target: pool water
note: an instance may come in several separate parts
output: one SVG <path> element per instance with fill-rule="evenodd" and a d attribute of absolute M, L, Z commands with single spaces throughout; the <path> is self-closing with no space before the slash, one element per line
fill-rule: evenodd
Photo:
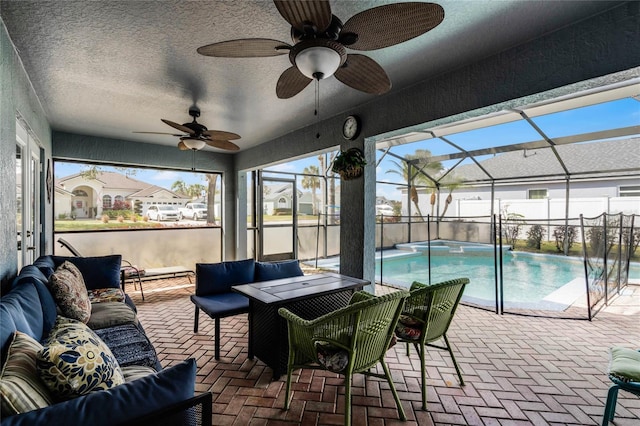
<path fill-rule="evenodd" d="M 585 293 L 583 262 L 576 259 L 507 252 L 503 256 L 504 303 L 506 307 L 516 307 L 536 309 L 563 309 Z M 444 255 L 431 255 L 431 282 L 435 283 L 458 277 L 468 277 L 471 283 L 466 286 L 463 299 L 472 302 L 487 305 L 494 305 L 496 300 L 494 259 L 492 250 L 483 255 L 470 255 L 451 253 Z M 429 274 L 427 253 L 407 253 L 384 259 L 382 282 L 407 287 L 414 281 L 428 283 Z M 567 284 L 573 288 L 560 301 L 549 296 Z M 380 279 L 380 263 L 379 258 L 376 262 L 376 280 Z"/>

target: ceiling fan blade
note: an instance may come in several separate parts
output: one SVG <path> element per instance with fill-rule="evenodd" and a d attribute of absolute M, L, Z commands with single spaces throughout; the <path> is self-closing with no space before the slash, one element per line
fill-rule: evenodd
<path fill-rule="evenodd" d="M 182 140 L 177 144 L 178 149 L 184 151 L 189 150 L 189 148 L 185 145 L 183 141 Z"/>
<path fill-rule="evenodd" d="M 230 132 L 215 130 L 207 130 L 203 132 L 202 131 L 202 135 L 207 136 L 213 139 L 220 140 L 231 140 L 240 139 L 240 136 L 234 133 Z"/>
<path fill-rule="evenodd" d="M 283 99 L 291 98 L 300 92 L 311 83 L 312 80 L 304 75 L 294 66 L 284 71 L 281 75 L 277 83 L 276 92 L 278 98 Z"/>
<path fill-rule="evenodd" d="M 401 43 L 423 34 L 440 24 L 444 18 L 444 10 L 439 4 L 431 3 L 406 2 L 408 3 L 389 4 L 372 8 L 359 13 L 347 20 L 342 29 L 341 36 L 351 33 L 358 34 L 357 42 L 346 46 L 349 48 L 362 51 L 379 49 Z"/>
<path fill-rule="evenodd" d="M 185 126 L 165 119 L 161 119 L 162 122 L 183 132 L 191 135 L 195 134 L 195 131 Z"/>
<path fill-rule="evenodd" d="M 148 134 L 167 135 L 175 136 L 180 137 L 185 135 L 183 134 L 178 134 L 161 132 L 157 132 L 139 131 L 134 131 L 131 133 L 144 134 Z"/>
<path fill-rule="evenodd" d="M 206 144 L 213 147 L 225 150 L 234 151 L 238 151 L 240 148 L 235 144 L 229 141 L 225 140 L 205 140 Z"/>
<path fill-rule="evenodd" d="M 324 32 L 330 24 L 332 19 L 332 14 L 330 5 L 327 0 L 274 0 L 274 3 L 279 12 L 288 23 L 298 30 L 304 33 L 305 25 L 314 25 L 317 32 Z"/>
<path fill-rule="evenodd" d="M 251 39 L 241 39 L 225 41 L 202 46 L 197 49 L 198 53 L 205 56 L 236 58 L 247 57 L 263 57 L 276 56 L 289 53 L 290 45 L 284 42 L 272 39 L 253 38 Z"/>
<path fill-rule="evenodd" d="M 335 77 L 344 84 L 357 90 L 372 94 L 383 94 L 390 90 L 391 86 L 391 81 L 382 67 L 374 60 L 364 55 L 356 54 L 349 54 L 344 65 L 336 70 Z"/>

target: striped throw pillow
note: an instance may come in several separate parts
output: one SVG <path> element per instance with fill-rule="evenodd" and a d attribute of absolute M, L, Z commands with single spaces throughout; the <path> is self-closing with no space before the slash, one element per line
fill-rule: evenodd
<path fill-rule="evenodd" d="M 36 365 L 36 354 L 43 348 L 41 344 L 26 334 L 16 331 L 8 350 L 7 359 L 0 375 L 0 404 L 3 416 L 14 415 L 49 406 L 54 403 L 54 397 L 40 377 Z"/>

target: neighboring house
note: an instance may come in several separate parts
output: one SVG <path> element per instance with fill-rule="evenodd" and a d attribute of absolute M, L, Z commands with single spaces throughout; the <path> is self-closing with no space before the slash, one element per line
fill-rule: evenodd
<path fill-rule="evenodd" d="M 114 172 L 98 172 L 95 179 L 88 178 L 79 173 L 64 177 L 56 180 L 56 208 L 55 212 L 56 218 L 61 214 L 75 215 L 76 218 L 93 218 L 101 216 L 104 210 L 113 208 L 120 202 L 127 202 L 133 209 L 137 200 L 142 203 L 142 214 L 145 214 L 150 204 L 169 204 L 181 206 L 190 201 L 190 197 L 185 197 L 164 188 L 134 179 L 128 176 Z"/>
<path fill-rule="evenodd" d="M 463 186 L 454 190 L 452 194 L 453 200 L 446 213 L 447 217 L 482 215 L 491 214 L 491 177 L 495 178 L 494 211 L 499 213 L 501 206 L 511 205 L 512 210 L 517 205 L 521 206 L 517 212 L 528 217 L 564 217 L 567 186 L 562 167 L 551 149 L 543 148 L 534 150 L 516 151 L 499 154 L 479 162 L 482 168 L 474 164 L 464 164 L 454 169 L 452 174 L 466 182 Z M 640 138 L 593 143 L 586 143 L 555 146 L 558 154 L 571 174 L 569 190 L 570 206 L 570 218 L 582 214 L 595 216 L 603 212 L 640 213 L 640 177 L 636 169 L 640 163 Z M 419 205 L 423 214 L 431 213 L 430 189 L 419 189 L 418 193 L 420 200 Z M 405 216 L 408 212 L 406 188 L 402 188 L 402 211 Z M 445 199 L 449 191 L 442 186 L 440 196 L 440 213 L 443 209 Z M 506 177 L 518 176 L 518 180 L 499 180 Z M 412 204 L 413 215 L 416 210 Z M 534 200 L 542 201 L 535 204 Z M 482 169 L 488 172 L 489 177 Z"/>
<path fill-rule="evenodd" d="M 640 178 L 636 169 L 640 163 L 640 137 L 632 139 L 593 143 L 574 144 L 557 146 L 557 151 L 571 174 L 570 191 L 571 198 L 640 196 Z M 533 150 L 517 151 L 500 154 L 480 162 L 481 166 L 497 179 L 495 186 L 496 198 L 507 199 L 523 199 L 566 198 L 566 181 L 563 176 L 563 169 L 550 148 Z M 455 190 L 453 196 L 458 199 L 491 199 L 491 186 L 490 179 L 476 164 L 465 164 L 454 169 L 455 175 L 469 182 L 485 181 L 481 183 L 467 183 L 461 188 Z M 518 176 L 521 180 L 517 182 L 501 183 L 498 179 L 503 176 Z M 529 176 L 545 176 L 545 182 L 523 181 Z M 546 177 L 553 175 L 557 178 L 551 180 Z M 594 171 L 604 173 L 597 176 Z"/>
<path fill-rule="evenodd" d="M 291 209 L 293 204 L 292 195 L 291 184 L 286 183 L 279 185 L 266 185 L 263 197 L 263 204 L 264 214 L 269 215 L 273 215 L 276 209 Z M 297 201 L 298 205 L 297 210 L 298 214 L 305 214 L 309 215 L 313 214 L 313 196 L 311 191 L 302 191 L 298 190 L 297 195 Z M 317 189 L 315 196 L 316 210 L 321 213 L 327 213 L 322 211 L 322 204 L 323 197 L 322 190 Z M 336 188 L 335 201 L 336 206 L 339 206 L 340 195 L 340 189 L 338 185 Z"/>
<path fill-rule="evenodd" d="M 273 215 L 277 209 L 292 209 L 293 203 L 293 198 L 292 185 L 288 183 L 286 183 L 279 185 L 266 185 L 263 194 L 263 204 L 264 214 Z M 300 199 L 302 192 L 298 191 L 296 195 Z"/>

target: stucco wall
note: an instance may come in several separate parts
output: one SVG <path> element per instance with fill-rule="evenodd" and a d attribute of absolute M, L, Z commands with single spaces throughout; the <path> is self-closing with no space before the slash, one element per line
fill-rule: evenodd
<path fill-rule="evenodd" d="M 0 187 L 0 280 L 2 287 L 17 274 L 16 203 L 16 114 L 20 114 L 28 124 L 41 144 L 45 154 L 45 165 L 51 151 L 51 131 L 44 112 L 9 38 L 4 23 L 0 19 L 0 168 L 2 175 Z M 52 204 L 45 203 L 45 210 L 41 214 L 44 221 L 45 250 L 51 250 L 50 236 L 52 228 L 51 212 Z"/>

